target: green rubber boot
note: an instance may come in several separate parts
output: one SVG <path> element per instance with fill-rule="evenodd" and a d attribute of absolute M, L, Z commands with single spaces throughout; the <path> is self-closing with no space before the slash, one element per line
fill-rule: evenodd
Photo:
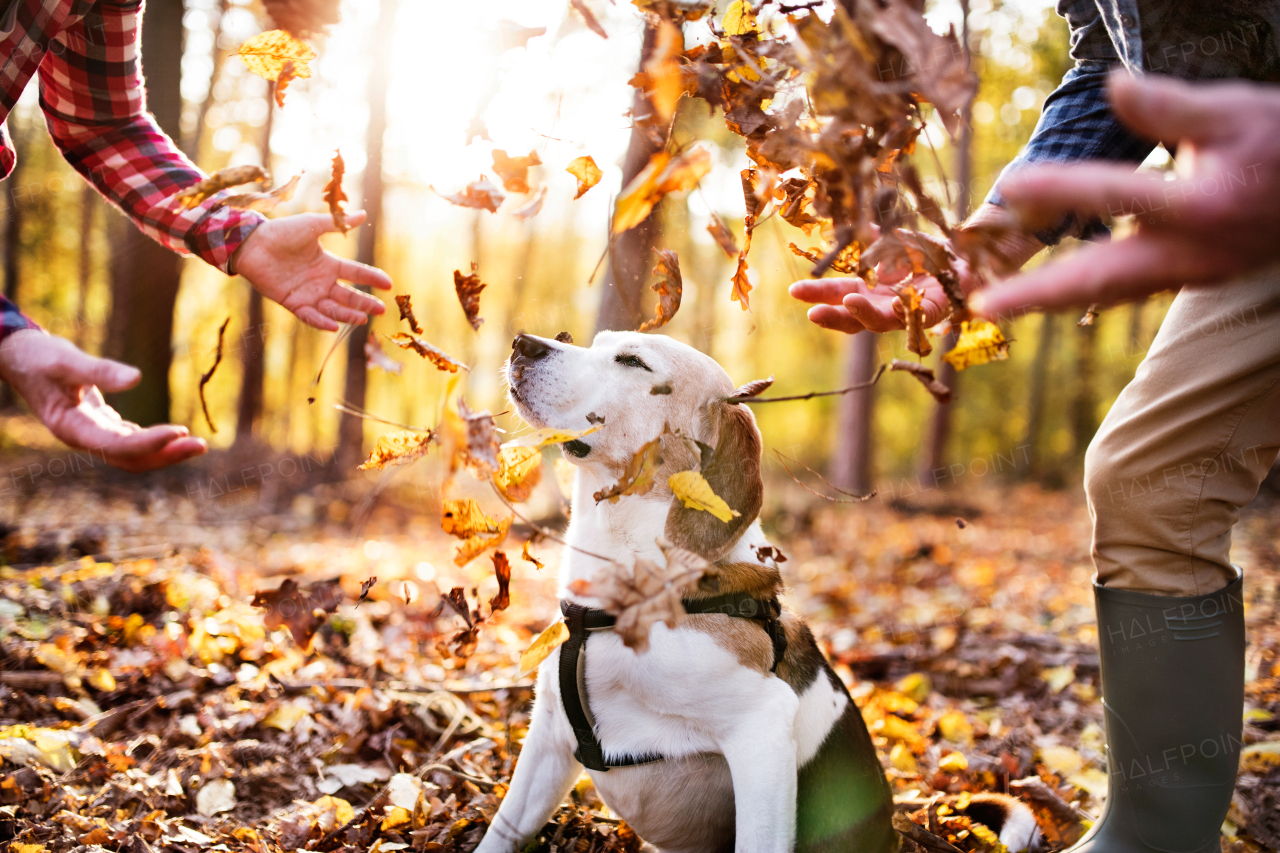
<path fill-rule="evenodd" d="M 1109 791 L 1102 817 L 1069 853 L 1217 853 L 1220 849 L 1220 832 L 1235 786 L 1242 729 L 1245 636 L 1241 577 L 1237 568 L 1237 578 L 1221 591 L 1197 597 L 1168 597 L 1095 586 L 1108 757 Z"/>

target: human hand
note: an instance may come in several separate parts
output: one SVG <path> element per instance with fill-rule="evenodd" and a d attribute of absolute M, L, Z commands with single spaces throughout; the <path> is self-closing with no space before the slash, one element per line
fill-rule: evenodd
<path fill-rule="evenodd" d="M 135 386 L 142 376 L 135 367 L 85 354 L 67 340 L 33 329 L 14 331 L 0 343 L 0 375 L 25 400 L 35 414 L 56 437 L 73 448 L 99 450 L 109 464 L 135 473 L 173 464 L 207 452 L 207 445 L 202 439 L 190 437 L 186 426 L 158 425 L 146 428 L 124 420 L 105 402 L 99 389 L 114 393 Z"/>
<path fill-rule="evenodd" d="M 807 316 L 810 321 L 821 327 L 850 334 L 866 331 L 878 333 L 904 329 L 906 314 L 900 298 L 890 288 L 892 283 L 882 276 L 873 290 L 858 276 L 795 281 L 789 288 L 790 295 L 804 302 L 815 303 L 808 311 Z M 951 314 L 949 302 L 941 285 L 932 276 L 920 276 L 911 283 L 922 292 L 921 308 L 924 314 L 924 328 L 933 327 Z"/>
<path fill-rule="evenodd" d="M 1175 181 L 1134 171 L 1125 166 L 1096 164 L 1029 168 L 1001 186 L 1008 201 L 1028 221 L 1051 221 L 1067 211 L 1089 214 L 1137 214 L 1136 232 L 1128 238 L 1089 246 L 983 292 L 973 299 L 974 310 L 987 316 L 1011 315 L 1033 307 L 1048 310 L 1131 299 L 1189 283 L 1217 283 L 1280 260 L 1280 145 L 1280 87 L 1239 82 L 1190 84 L 1152 74 L 1136 79 L 1117 71 L 1109 82 L 1109 93 L 1117 115 L 1140 134 L 1178 144 Z"/>
<path fill-rule="evenodd" d="M 381 314 L 386 310 L 382 301 L 342 283 L 338 279 L 386 290 L 393 286 L 390 279 L 382 270 L 339 257 L 325 250 L 320 243 L 321 234 L 339 231 L 329 214 L 307 213 L 267 220 L 254 229 L 232 256 L 232 268 L 266 297 L 282 305 L 307 324 L 326 331 L 336 331 L 341 323 L 362 324 L 367 322 L 369 314 Z M 355 227 L 364 222 L 366 215 L 361 211 L 347 215 L 348 227 Z"/>

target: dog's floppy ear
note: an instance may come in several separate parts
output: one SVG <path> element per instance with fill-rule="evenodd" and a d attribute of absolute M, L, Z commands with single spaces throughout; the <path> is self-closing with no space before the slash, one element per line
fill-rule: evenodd
<path fill-rule="evenodd" d="M 710 403 L 706 412 L 707 422 L 706 438 L 712 453 L 703 452 L 702 473 L 714 492 L 740 514 L 725 523 L 708 512 L 684 507 L 679 499 L 673 497 L 665 525 L 666 539 L 711 561 L 724 557 L 758 515 L 762 504 L 763 490 L 760 467 L 762 440 L 752 412 L 745 406 L 718 400 Z"/>

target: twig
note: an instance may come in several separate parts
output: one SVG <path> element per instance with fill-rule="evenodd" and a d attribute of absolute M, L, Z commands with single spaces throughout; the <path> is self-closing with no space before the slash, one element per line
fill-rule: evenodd
<path fill-rule="evenodd" d="M 219 329 L 215 360 L 212 366 L 200 379 L 198 393 L 204 416 L 212 432 L 216 434 L 218 430 L 211 419 L 205 397 L 205 387 L 212 378 L 223 358 L 223 348 L 225 331 L 230 321 L 230 316 L 221 325 Z"/>
<path fill-rule="evenodd" d="M 356 417 L 406 429 L 411 431 L 427 433 L 435 437 L 435 430 L 431 428 L 419 427 L 385 419 L 371 414 L 358 407 L 353 406 L 345 402 L 335 403 L 333 407 L 338 410 Z"/>
<path fill-rule="evenodd" d="M 437 771 L 444 772 L 477 785 L 489 788 L 493 788 L 497 783 L 491 780 L 487 780 L 480 778 L 443 764 L 433 763 L 429 764 L 425 764 L 415 771 L 415 775 L 419 775 L 429 771 Z"/>
<path fill-rule="evenodd" d="M 491 481 L 491 486 L 498 497 L 512 512 L 518 518 L 533 528 L 536 532 L 545 537 L 561 544 L 570 549 L 591 557 L 610 563 L 617 562 L 610 558 L 591 552 L 573 545 L 549 529 L 535 523 L 517 511 L 515 507 Z"/>
<path fill-rule="evenodd" d="M 334 341 L 324 357 L 315 377 L 311 384 L 312 395 L 308 397 L 308 403 L 314 403 L 316 398 L 315 394 L 328 361 L 341 343 L 351 334 L 355 327 L 355 324 L 343 324 Z"/>
<path fill-rule="evenodd" d="M 810 392 L 806 394 L 778 397 L 765 397 L 747 398 L 736 402 L 741 402 L 749 404 L 807 400 L 818 397 L 838 395 L 873 386 L 877 383 L 888 367 L 882 364 L 873 378 L 869 381 L 830 391 Z"/>
<path fill-rule="evenodd" d="M 817 263 L 811 271 L 811 277 L 816 278 L 821 278 L 837 259 L 843 250 L 853 241 L 855 232 L 851 226 L 844 224 L 835 229 L 835 243 L 831 250 Z"/>
<path fill-rule="evenodd" d="M 869 500 L 877 495 L 877 490 L 864 495 L 857 495 L 834 486 L 820 474 L 808 466 L 793 457 L 792 460 L 820 479 L 825 485 L 839 493 L 854 500 L 844 501 L 824 495 L 812 489 L 798 479 L 784 461 L 785 457 L 775 448 L 774 452 L 778 457 L 780 462 L 792 479 L 808 491 L 833 503 L 860 503 Z"/>

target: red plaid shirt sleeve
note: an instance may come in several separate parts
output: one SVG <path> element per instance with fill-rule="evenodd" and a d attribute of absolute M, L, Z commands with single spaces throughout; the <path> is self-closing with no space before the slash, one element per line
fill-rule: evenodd
<path fill-rule="evenodd" d="M 70 20 L 55 33 L 39 66 L 40 100 L 51 136 L 69 163 L 152 238 L 179 253 L 192 253 L 225 272 L 232 253 L 264 219 L 260 214 L 222 207 L 222 193 L 186 211 L 173 196 L 205 177 L 158 127 L 146 111 L 139 50 L 139 31 L 143 0 L 98 0 L 80 20 Z"/>

